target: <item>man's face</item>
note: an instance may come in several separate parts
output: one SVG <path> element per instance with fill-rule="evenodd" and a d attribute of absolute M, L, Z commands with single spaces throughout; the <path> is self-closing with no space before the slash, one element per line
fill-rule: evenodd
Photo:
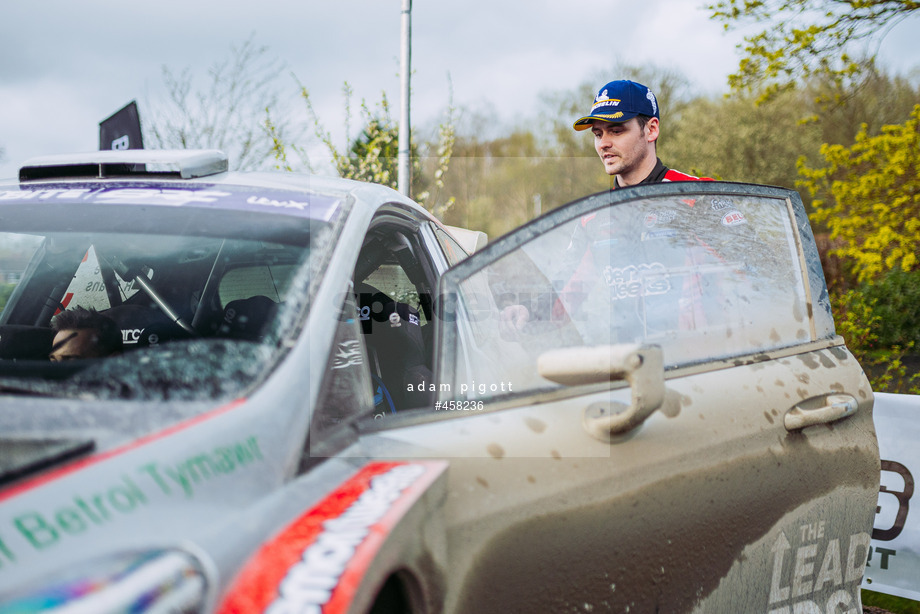
<path fill-rule="evenodd" d="M 96 358 L 102 356 L 97 345 L 97 334 L 95 330 L 79 329 L 66 329 L 57 332 L 54 338 L 49 359 L 54 362 L 85 358 Z"/>
<path fill-rule="evenodd" d="M 630 180 L 633 172 L 640 172 L 650 165 L 654 167 L 655 155 L 654 143 L 658 135 L 658 118 L 651 118 L 644 128 L 640 128 L 636 117 L 625 122 L 615 123 L 595 120 L 591 129 L 595 139 L 595 148 L 605 167 L 606 172 L 610 175 L 620 175 L 622 179 Z M 645 177 L 637 177 L 636 183 Z M 623 184 L 630 185 L 631 181 Z"/>

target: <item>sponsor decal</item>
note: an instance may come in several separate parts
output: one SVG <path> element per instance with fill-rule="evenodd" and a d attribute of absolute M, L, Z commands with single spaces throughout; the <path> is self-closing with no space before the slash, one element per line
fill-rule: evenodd
<path fill-rule="evenodd" d="M 121 329 L 122 336 L 122 340 L 124 345 L 134 345 L 138 344 L 145 329 L 141 328 L 136 328 L 134 329 Z"/>
<path fill-rule="evenodd" d="M 291 208 L 303 211 L 309 206 L 310 203 L 290 200 L 278 200 L 262 197 L 251 196 L 245 201 L 249 204 L 283 208 Z"/>
<path fill-rule="evenodd" d="M 43 551 L 69 541 L 71 537 L 104 529 L 120 519 L 148 506 L 156 498 L 194 499 L 200 486 L 259 464 L 264 460 L 257 437 L 251 436 L 243 440 L 235 441 L 168 462 L 149 462 L 95 487 L 76 491 L 73 495 L 39 506 L 23 509 L 7 520 L 10 526 L 0 525 L 0 574 L 5 564 L 15 564 L 20 553 L 31 551 Z"/>
<path fill-rule="evenodd" d="M 658 262 L 620 267 L 605 266 L 604 275 L 607 286 L 611 289 L 610 297 L 614 300 L 664 294 L 671 290 L 669 274 L 665 266 Z"/>
<path fill-rule="evenodd" d="M 656 98 L 652 92 L 650 88 L 649 88 L 646 94 L 646 98 L 650 101 L 654 113 L 657 113 L 657 103 Z"/>
<path fill-rule="evenodd" d="M 876 392 L 873 414 L 879 445 L 881 460 L 880 488 L 876 515 L 862 588 L 910 599 L 920 602 L 920 588 L 917 581 L 920 576 L 920 515 L 917 511 L 917 501 L 913 499 L 917 492 L 917 478 L 920 474 L 920 449 L 916 443 L 920 437 L 920 425 L 916 418 L 920 409 L 920 395 L 907 395 Z"/>
<path fill-rule="evenodd" d="M 669 210 L 661 210 L 657 211 L 653 211 L 646 215 L 645 220 L 645 226 L 651 228 L 659 224 L 667 224 L 673 221 L 676 217 L 676 212 Z"/>
<path fill-rule="evenodd" d="M 90 189 L 42 189 L 30 191 L 0 191 L 0 200 L 81 200 L 93 202 L 112 202 L 136 204 L 146 204 L 180 206 L 190 203 L 213 203 L 224 197 L 231 196 L 229 192 L 202 190 L 162 188 L 124 188 Z"/>
<path fill-rule="evenodd" d="M 608 90 L 604 89 L 598 93 L 595 97 L 594 105 L 592 107 L 592 111 L 600 107 L 608 106 L 612 106 L 616 107 L 620 104 L 621 100 L 617 99 L 612 99 L 608 98 Z"/>
<path fill-rule="evenodd" d="M 85 188 L 44 188 L 32 190 L 0 190 L 0 201 L 72 201 L 101 203 L 180 206 L 191 204 L 253 210 L 272 208 L 293 212 L 300 212 L 314 219 L 331 220 L 339 209 L 340 201 L 332 197 L 291 191 L 269 191 L 254 195 L 251 189 L 236 189 L 228 185 L 226 191 L 164 187 L 101 187 L 97 185 Z"/>
<path fill-rule="evenodd" d="M 661 229 L 642 233 L 640 239 L 642 241 L 647 241 L 677 236 L 679 232 L 673 229 Z"/>
<path fill-rule="evenodd" d="M 722 225 L 727 226 L 734 226 L 748 223 L 746 219 L 742 213 L 736 210 L 727 213 L 723 216 L 721 221 Z"/>
<path fill-rule="evenodd" d="M 852 584 L 858 581 L 862 574 L 870 542 L 870 534 L 862 532 L 850 535 L 848 539 L 828 538 L 825 531 L 827 524 L 824 520 L 800 526 L 792 535 L 793 544 L 785 532 L 781 531 L 772 548 L 773 565 L 768 604 L 768 614 L 814 613 L 818 614 L 855 611 L 859 598 L 843 588 L 844 584 Z M 817 595 L 826 591 L 833 591 L 827 599 Z"/>
<path fill-rule="evenodd" d="M 592 111 L 593 111 L 599 108 L 611 106 L 616 107 L 622 102 L 618 99 L 608 99 L 604 98 L 606 99 L 596 101 L 592 107 Z"/>
<path fill-rule="evenodd" d="M 65 200 L 74 199 L 79 199 L 93 191 L 89 189 L 40 189 L 27 191 L 16 190 L 10 191 L 0 191 L 0 201 L 9 200 L 42 200 L 61 199 Z"/>
<path fill-rule="evenodd" d="M 341 342 L 336 350 L 332 367 L 335 370 L 363 364 L 363 361 L 360 341 L 353 340 Z"/>
<path fill-rule="evenodd" d="M 101 202 L 114 201 L 121 203 L 179 206 L 191 203 L 213 203 L 224 197 L 230 196 L 229 192 L 205 190 L 176 189 L 138 188 L 126 188 L 122 189 L 106 190 L 96 195 L 96 200 Z"/>
<path fill-rule="evenodd" d="M 731 199 L 726 198 L 722 198 L 716 197 L 711 200 L 711 206 L 712 210 L 716 211 L 735 207 L 735 205 Z"/>
<path fill-rule="evenodd" d="M 419 326 L 420 322 L 419 317 L 415 314 L 410 313 L 409 316 L 409 323 L 412 324 Z"/>
<path fill-rule="evenodd" d="M 243 570 L 218 611 L 222 614 L 253 611 L 269 614 L 317 614 L 347 611 L 361 585 L 364 573 L 399 520 L 446 468 L 447 462 L 375 462 L 368 464 L 260 549 Z"/>

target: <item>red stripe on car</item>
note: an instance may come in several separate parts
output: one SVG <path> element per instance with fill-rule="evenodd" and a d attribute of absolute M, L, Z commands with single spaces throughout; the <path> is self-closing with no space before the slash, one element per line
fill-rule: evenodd
<path fill-rule="evenodd" d="M 219 610 L 221 614 L 248 612 L 269 612 L 280 614 L 291 612 L 334 614 L 346 612 L 353 601 L 368 567 L 399 520 L 448 466 L 444 461 L 420 461 L 416 462 L 374 462 L 368 464 L 263 546 L 245 566 L 226 596 Z"/>

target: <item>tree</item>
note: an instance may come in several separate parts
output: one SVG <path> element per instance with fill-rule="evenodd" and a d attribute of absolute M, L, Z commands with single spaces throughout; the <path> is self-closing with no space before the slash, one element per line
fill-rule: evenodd
<path fill-rule="evenodd" d="M 800 125 L 798 111 L 802 107 L 802 94 L 797 92 L 784 92 L 769 102 L 758 105 L 751 96 L 697 98 L 684 114 L 682 125 L 674 138 L 665 141 L 660 148 L 661 157 L 671 166 L 697 175 L 726 180 L 768 184 L 794 188 L 797 177 L 796 160 L 802 155 L 812 162 L 817 161 L 821 129 L 815 124 Z"/>
<path fill-rule="evenodd" d="M 902 124 L 884 126 L 878 135 L 870 137 L 865 127 L 858 133 L 852 147 L 824 144 L 820 150 L 826 162 L 823 168 L 810 168 L 802 162 L 800 169 L 804 186 L 815 196 L 813 221 L 828 226 L 832 239 L 840 239 L 844 245 L 835 251 L 851 261 L 857 281 L 868 281 L 895 269 L 910 271 L 919 267 L 918 256 L 920 249 L 920 105 L 916 105 L 908 120 Z"/>
<path fill-rule="evenodd" d="M 149 105 L 150 121 L 144 122 L 146 142 L 153 148 L 216 148 L 227 152 L 233 170 L 252 170 L 269 164 L 275 145 L 259 118 L 265 117 L 269 109 L 273 112 L 275 134 L 290 138 L 294 129 L 288 115 L 279 107 L 280 95 L 277 80 L 284 67 L 284 63 L 270 56 L 267 47 L 256 45 L 251 35 L 243 44 L 231 46 L 230 57 L 214 63 L 209 69 L 206 86 L 200 88 L 188 67 L 177 73 L 164 65 L 162 70 L 168 97 L 165 102 Z"/>
<path fill-rule="evenodd" d="M 345 116 L 344 121 L 347 150 L 342 152 L 335 143 L 330 132 L 326 130 L 314 108 L 307 88 L 301 85 L 301 95 L 314 128 L 315 135 L 326 148 L 339 175 L 345 178 L 384 184 L 396 190 L 398 176 L 398 126 L 391 117 L 389 101 L 384 91 L 374 111 L 363 98 L 360 103 L 363 126 L 361 133 L 353 139 L 348 135 L 351 118 L 351 102 L 353 91 L 346 81 L 343 86 Z M 453 198 L 443 198 L 444 177 L 449 168 L 454 144 L 453 109 L 451 93 L 443 122 L 439 125 L 437 143 L 419 142 L 417 138 L 411 139 L 410 154 L 412 182 L 409 195 L 439 218 L 454 204 Z M 307 168 L 314 171 L 306 150 L 295 142 L 288 140 L 277 129 L 270 113 L 265 120 L 265 127 L 274 144 L 273 149 L 277 167 L 286 170 L 293 170 L 288 152 L 295 152 Z"/>
<path fill-rule="evenodd" d="M 759 93 L 764 101 L 812 76 L 822 75 L 842 84 L 858 82 L 860 77 L 872 64 L 877 46 L 891 28 L 920 7 L 919 0 L 719 0 L 707 6 L 712 18 L 722 22 L 726 29 L 744 23 L 766 24 L 761 32 L 746 37 L 738 70 L 728 78 L 733 90 Z"/>
<path fill-rule="evenodd" d="M 780 92 L 769 100 L 759 103 L 756 96 L 743 93 L 730 97 L 700 97 L 684 105 L 678 129 L 673 137 L 662 139 L 661 156 L 668 164 L 691 173 L 729 180 L 771 184 L 795 188 L 799 179 L 797 159 L 803 158 L 806 165 L 815 166 L 825 162 L 820 150 L 821 143 L 850 145 L 864 122 L 869 134 L 877 134 L 883 125 L 903 122 L 909 115 L 920 94 L 907 80 L 889 76 L 874 69 L 864 75 L 863 85 L 833 108 L 824 108 L 814 100 L 837 87 L 826 78 L 812 77 L 794 90 Z M 803 121 L 802 116 L 821 115 L 821 122 Z"/>

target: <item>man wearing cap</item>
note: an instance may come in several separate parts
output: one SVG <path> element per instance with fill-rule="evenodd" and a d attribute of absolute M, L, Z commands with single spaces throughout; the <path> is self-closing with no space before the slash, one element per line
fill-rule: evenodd
<path fill-rule="evenodd" d="M 701 178 L 669 169 L 657 158 L 656 143 L 660 133 L 658 101 L 650 88 L 629 80 L 610 81 L 598 91 L 589 114 L 577 120 L 572 127 L 579 132 L 590 128 L 595 138 L 595 148 L 603 163 L 607 173 L 612 176 L 611 189 L 615 189 L 645 183 L 654 183 L 666 181 L 693 181 Z"/>
<path fill-rule="evenodd" d="M 709 180 L 668 169 L 657 156 L 656 143 L 659 136 L 659 109 L 657 100 L 650 88 L 629 80 L 610 81 L 598 91 L 589 114 L 577 120 L 573 126 L 576 131 L 591 129 L 595 139 L 595 148 L 611 180 L 611 190 L 648 183 Z M 595 277 L 593 258 L 585 258 L 585 254 L 591 252 L 592 234 L 609 232 L 610 228 L 594 230 L 595 226 L 606 227 L 604 215 L 591 214 L 585 217 L 576 225 L 568 248 L 559 260 L 566 280 L 560 294 L 575 297 L 583 295 L 584 282 Z M 523 305 L 514 304 L 503 307 L 500 317 L 500 330 L 506 338 L 513 339 L 531 319 L 530 311 Z M 543 314 L 544 320 L 549 318 L 549 314 Z M 562 305 L 558 300 L 555 309 Z"/>

